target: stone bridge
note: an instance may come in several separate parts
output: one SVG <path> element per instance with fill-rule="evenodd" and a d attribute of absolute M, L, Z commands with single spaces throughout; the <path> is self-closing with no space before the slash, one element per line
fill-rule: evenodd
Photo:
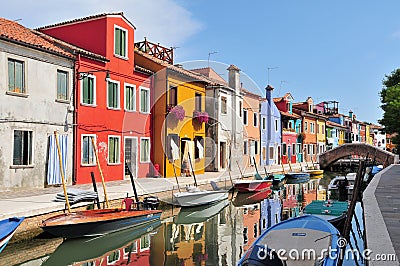
<path fill-rule="evenodd" d="M 346 143 L 326 152 L 319 155 L 319 160 L 320 168 L 323 169 L 327 167 L 331 164 L 342 158 L 347 157 L 351 155 L 358 155 L 363 158 L 367 156 L 373 160 L 375 157 L 375 161 L 386 166 L 395 163 L 399 163 L 399 156 L 390 152 L 380 149 L 368 144 L 360 143 Z"/>

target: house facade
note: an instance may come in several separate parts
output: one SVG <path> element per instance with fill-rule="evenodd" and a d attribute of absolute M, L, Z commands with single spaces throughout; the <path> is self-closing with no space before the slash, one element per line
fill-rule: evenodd
<path fill-rule="evenodd" d="M 282 142 L 282 163 L 286 164 L 289 162 L 294 163 L 301 162 L 301 155 L 302 151 L 301 146 L 301 142 L 299 142 L 299 134 L 301 131 L 301 116 L 297 114 L 293 113 L 292 107 L 293 99 L 292 95 L 290 93 L 286 93 L 283 97 L 278 98 L 274 98 L 274 102 L 280 112 L 281 118 Z"/>
<path fill-rule="evenodd" d="M 205 151 L 206 163 L 206 171 L 225 171 L 228 167 L 233 168 L 237 168 L 236 161 L 240 162 L 242 160 L 243 148 L 243 134 L 242 136 L 243 126 L 242 118 L 243 110 L 243 99 L 240 86 L 240 69 L 232 64 L 227 70 L 229 76 L 228 83 L 211 68 L 194 69 L 193 71 L 201 74 L 214 81 L 215 85 L 206 87 L 206 104 L 205 108 L 210 118 L 206 128 L 206 147 Z"/>
<path fill-rule="evenodd" d="M 134 59 L 134 38 L 135 26 L 121 13 L 111 13 L 92 16 L 43 27 L 38 29 L 42 32 L 102 56 L 103 60 L 86 55 L 79 56 L 76 66 L 76 74 L 74 82 L 76 83 L 75 106 L 75 169 L 76 183 L 91 183 L 91 172 L 95 173 L 97 179 L 100 175 L 97 164 L 99 163 L 106 181 L 121 180 L 125 178 L 126 172 L 125 162 L 129 165 L 134 177 L 145 177 L 153 174 L 150 155 L 151 143 L 150 129 L 151 123 L 150 111 L 151 105 L 151 85 L 147 74 L 136 71 Z M 99 161 L 95 160 L 97 151 Z"/>
<path fill-rule="evenodd" d="M 243 156 L 242 167 L 254 167 L 254 162 L 260 162 L 260 131 L 259 127 L 260 121 L 260 96 L 249 91 L 242 88 L 243 96 L 243 135 Z"/>
<path fill-rule="evenodd" d="M 266 165 L 281 164 L 281 149 L 282 139 L 281 116 L 280 112 L 278 108 L 275 104 L 272 97 L 273 87 L 269 85 L 266 88 L 266 98 L 262 100 L 260 105 L 262 125 L 261 123 L 261 142 L 262 158 L 261 165 Z"/>
<path fill-rule="evenodd" d="M 62 159 L 64 176 L 71 184 L 72 176 L 72 160 L 73 134 L 72 130 L 73 118 L 71 96 L 73 89 L 73 79 L 75 55 L 60 48 L 37 32 L 26 28 L 16 22 L 0 18 L 0 25 L 0 80 L 0 87 L 2 91 L 0 95 L 0 133 L 4 140 L 0 145 L 0 190 L 14 188 L 38 188 L 62 183 L 56 140 L 53 132 L 57 132 Z"/>

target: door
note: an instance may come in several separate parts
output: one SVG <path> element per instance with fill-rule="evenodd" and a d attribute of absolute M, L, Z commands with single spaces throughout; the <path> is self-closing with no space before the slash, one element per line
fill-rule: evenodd
<path fill-rule="evenodd" d="M 226 143 L 224 142 L 220 142 L 220 169 L 225 169 L 226 167 Z"/>
<path fill-rule="evenodd" d="M 125 137 L 124 142 L 124 148 L 125 162 L 130 168 L 132 172 L 133 177 L 137 179 L 137 150 L 138 142 L 137 138 L 133 137 Z M 125 175 L 129 175 L 129 173 L 127 167 L 125 167 Z"/>

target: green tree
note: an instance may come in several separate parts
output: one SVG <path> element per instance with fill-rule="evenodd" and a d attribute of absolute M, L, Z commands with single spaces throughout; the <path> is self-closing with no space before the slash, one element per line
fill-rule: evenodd
<path fill-rule="evenodd" d="M 392 71 L 390 75 L 385 75 L 385 79 L 383 81 L 383 87 L 380 93 L 382 106 L 381 107 L 384 112 L 383 118 L 378 122 L 383 125 L 388 133 L 400 133 L 400 69 L 395 69 L 397 70 Z M 393 143 L 397 145 L 397 148 L 400 143 L 400 138 L 399 134 L 392 139 Z"/>

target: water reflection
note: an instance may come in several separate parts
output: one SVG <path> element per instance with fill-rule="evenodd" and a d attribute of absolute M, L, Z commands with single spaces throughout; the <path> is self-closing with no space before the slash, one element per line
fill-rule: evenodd
<path fill-rule="evenodd" d="M 331 177 L 324 176 L 323 178 L 312 179 L 306 182 L 295 182 L 291 181 L 271 187 L 272 191 L 262 194 L 236 194 L 231 201 L 222 201 L 212 205 L 193 208 L 172 209 L 165 212 L 166 217 L 162 220 L 134 230 L 127 230 L 101 237 L 90 239 L 64 241 L 48 258 L 43 256 L 40 260 L 44 263 L 35 263 L 35 265 L 151 265 L 159 266 L 164 265 L 235 265 L 244 254 L 251 246 L 255 239 L 268 228 L 283 220 L 300 215 L 303 208 L 313 200 L 319 199 L 325 200 L 327 195 L 324 184 L 328 184 Z M 358 205 L 356 212 L 361 218 L 362 210 Z M 345 262 L 344 265 L 354 265 L 354 262 Z M 359 241 L 358 246 L 364 246 Z M 358 232 L 356 227 L 354 232 Z"/>

